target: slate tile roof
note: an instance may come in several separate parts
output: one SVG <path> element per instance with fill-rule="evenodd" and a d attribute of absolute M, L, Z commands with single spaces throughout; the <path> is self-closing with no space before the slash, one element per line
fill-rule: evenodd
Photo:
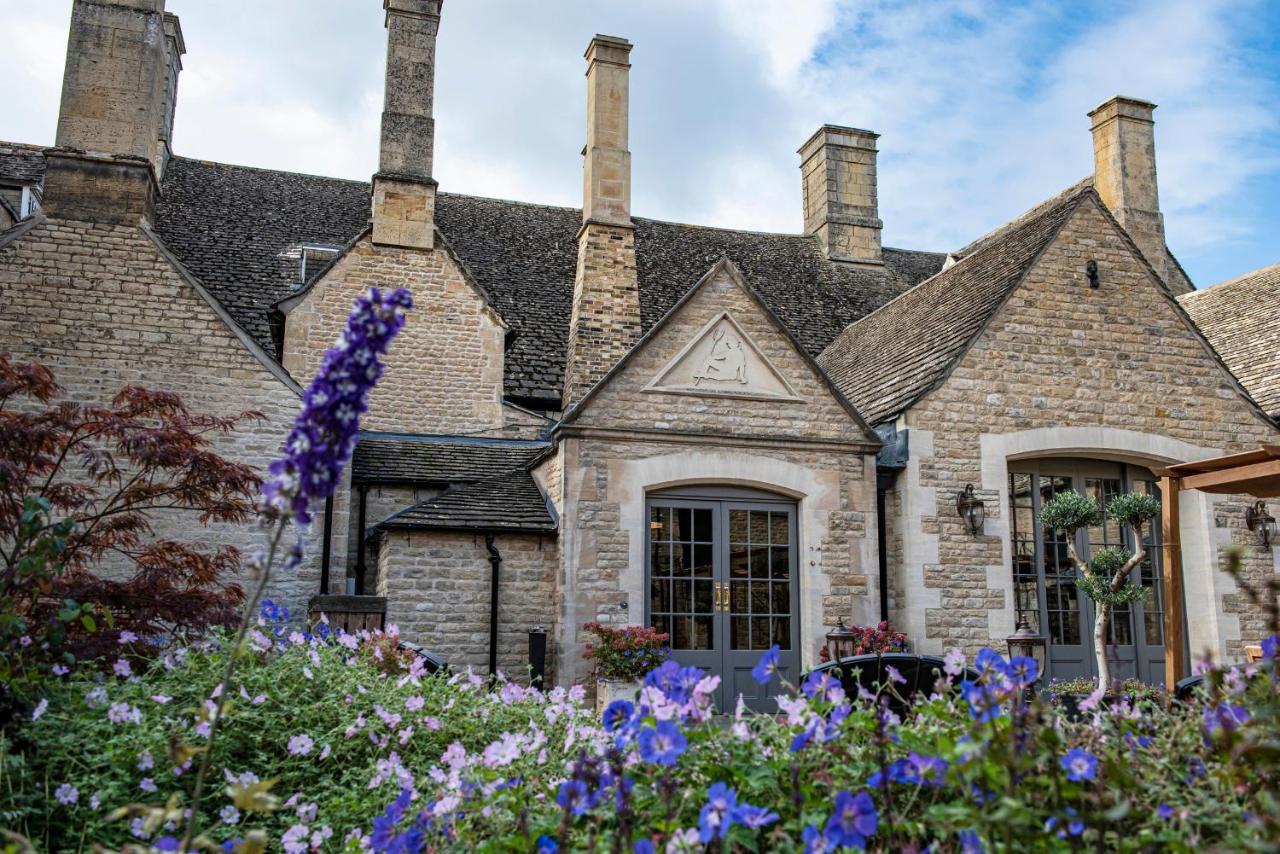
<path fill-rule="evenodd" d="M 1280 312 L 1280 264 L 1276 264 L 1180 297 L 1179 302 L 1239 381 L 1267 414 L 1280 419 L 1280 325 L 1275 321 Z"/>
<path fill-rule="evenodd" d="M 468 484 L 460 484 L 438 495 L 391 516 L 374 526 L 378 530 L 433 529 L 554 533 L 558 527 L 548 508 L 546 499 L 528 471 L 519 471 Z"/>
<path fill-rule="evenodd" d="M 363 431 L 353 455 L 352 477 L 354 482 L 399 483 L 446 483 L 473 482 L 523 469 L 548 449 L 549 443 L 529 440 L 413 435 Z"/>
<path fill-rule="evenodd" d="M 981 240 L 973 244 L 963 259 L 849 326 L 817 359 L 867 422 L 875 424 L 899 413 L 941 382 L 973 341 L 1085 195 L 1094 193 L 1090 185 L 1079 184 L 1000 231 L 998 239 Z"/>
<path fill-rule="evenodd" d="M 344 245 L 360 234 L 369 219 L 369 187 L 367 183 L 172 157 L 166 170 L 154 229 L 166 245 L 268 352 L 279 356 L 280 327 L 272 306 L 301 287 L 298 254 L 303 242 Z M 817 354 L 848 324 L 939 270 L 946 254 L 886 248 L 882 269 L 859 268 L 827 261 L 815 238 L 693 226 L 636 218 L 636 243 L 643 329 L 647 330 L 723 256 L 730 258 L 812 356 Z M 436 224 L 511 328 L 506 361 L 505 394 L 518 401 L 558 408 L 572 300 L 580 210 L 439 193 Z M 42 173 L 44 161 L 39 148 L 0 143 L 0 175 Z M 3 160 L 6 146 L 16 152 Z"/>
<path fill-rule="evenodd" d="M 0 141 L 0 182 L 19 184 L 36 184 L 42 181 L 45 167 L 43 149 L 38 146 Z"/>

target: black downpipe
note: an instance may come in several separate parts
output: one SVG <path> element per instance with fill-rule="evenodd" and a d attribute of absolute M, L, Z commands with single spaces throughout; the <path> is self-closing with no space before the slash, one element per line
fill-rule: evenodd
<path fill-rule="evenodd" d="M 333 518 L 333 498 L 331 494 L 325 501 L 320 588 L 320 595 L 326 595 L 329 591 L 329 587 L 332 550 L 331 537 Z"/>
<path fill-rule="evenodd" d="M 880 617 L 881 622 L 888 621 L 889 617 L 887 534 L 886 516 L 887 496 L 887 488 L 882 488 L 878 482 L 877 487 L 877 521 Z"/>
<path fill-rule="evenodd" d="M 497 673 L 498 616 L 499 608 L 499 582 L 502 557 L 495 545 L 495 538 L 493 533 L 486 533 L 484 541 L 490 556 L 491 572 L 489 647 L 489 675 L 491 679 L 495 677 Z"/>
<path fill-rule="evenodd" d="M 366 519 L 368 484 L 360 484 L 359 489 L 358 526 L 358 550 L 355 571 L 355 595 L 363 595 L 365 591 L 365 576 L 367 567 L 366 556 Z"/>

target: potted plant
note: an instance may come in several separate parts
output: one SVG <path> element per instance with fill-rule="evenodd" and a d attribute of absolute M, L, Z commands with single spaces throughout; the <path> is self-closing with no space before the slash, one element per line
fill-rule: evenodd
<path fill-rule="evenodd" d="M 609 626 L 591 622 L 584 626 L 585 630 L 595 636 L 595 640 L 587 644 L 584 657 L 593 662 L 593 670 L 597 685 L 597 708 L 600 713 L 615 699 L 634 700 L 639 690 L 642 677 L 669 657 L 669 635 L 645 626 Z"/>
<path fill-rule="evenodd" d="M 853 655 L 859 655 L 883 653 L 904 653 L 908 651 L 907 635 L 898 631 L 886 620 L 875 626 L 853 626 L 848 629 L 852 633 Z M 824 643 L 819 652 L 819 659 L 822 664 L 830 661 L 831 653 Z"/>

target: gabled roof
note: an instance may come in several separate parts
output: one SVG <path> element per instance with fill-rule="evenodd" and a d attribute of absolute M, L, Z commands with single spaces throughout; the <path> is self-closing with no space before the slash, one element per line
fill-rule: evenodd
<path fill-rule="evenodd" d="M 45 168 L 43 149 L 38 146 L 0 141 L 0 182 L 21 184 L 37 184 L 42 181 Z"/>
<path fill-rule="evenodd" d="M 1085 196 L 1097 197 L 1091 186 L 1082 183 L 963 250 L 968 252 L 958 262 L 846 328 L 817 359 L 864 418 L 874 424 L 896 415 L 940 384 L 1040 256 Z"/>
<path fill-rule="evenodd" d="M 549 442 L 511 439 L 405 434 L 365 431 L 360 436 L 353 455 L 352 478 L 354 482 L 377 483 L 449 483 L 472 482 L 526 468 L 550 448 Z"/>
<path fill-rule="evenodd" d="M 374 526 L 376 530 L 412 530 L 416 529 L 463 530 L 482 532 L 513 532 L 554 533 L 558 527 L 544 496 L 529 471 L 517 471 L 473 483 L 457 485 L 436 496 L 397 513 Z"/>
<path fill-rule="evenodd" d="M 1231 371 L 1264 411 L 1273 418 L 1280 418 L 1280 322 L 1280 264 L 1276 264 L 1180 297 L 1179 302 Z"/>
<path fill-rule="evenodd" d="M 280 328 L 273 306 L 301 288 L 297 255 L 303 243 L 347 244 L 369 224 L 369 183 L 207 162 L 174 156 L 167 164 L 154 229 L 170 250 L 268 352 L 278 356 Z M 728 256 L 810 355 L 820 352 L 845 326 L 941 269 L 946 254 L 885 248 L 883 268 L 868 268 L 828 261 L 815 237 L 702 227 L 635 218 L 642 328 L 646 330 L 664 316 L 718 258 Z M 580 210 L 442 193 L 437 195 L 436 222 L 445 239 L 510 328 L 505 364 L 505 394 L 520 402 L 550 408 L 559 407 L 572 304 Z M 39 179 L 44 167 L 41 148 L 0 142 L 0 179 L 11 174 Z"/>
<path fill-rule="evenodd" d="M 879 445 L 881 440 L 844 393 L 780 318 L 772 310 L 768 304 L 746 279 L 730 259 L 721 256 L 681 297 L 656 323 L 652 324 L 637 342 L 565 413 L 560 425 L 568 425 L 576 420 L 600 391 L 631 362 L 642 349 L 679 313 L 679 309 L 694 296 L 699 289 L 718 275 L 728 275 L 756 303 L 767 318 L 828 390 L 862 433 L 862 439 L 871 445 Z"/>

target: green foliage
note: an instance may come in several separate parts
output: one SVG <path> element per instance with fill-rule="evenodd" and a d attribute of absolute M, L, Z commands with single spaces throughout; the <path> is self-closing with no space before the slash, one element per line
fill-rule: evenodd
<path fill-rule="evenodd" d="M 1136 528 L 1159 515 L 1160 511 L 1160 503 L 1157 497 L 1143 493 L 1133 492 L 1113 497 L 1108 501 L 1106 511 L 1108 517 L 1119 524 Z"/>
<path fill-rule="evenodd" d="M 1141 600 L 1145 594 L 1145 588 L 1126 579 L 1118 590 L 1111 590 L 1112 576 L 1096 572 L 1080 573 L 1077 579 L 1077 588 L 1094 601 L 1119 606 Z"/>
<path fill-rule="evenodd" d="M 1051 500 L 1043 504 L 1040 515 L 1041 524 L 1049 528 L 1066 531 L 1070 534 L 1078 530 L 1101 524 L 1102 512 L 1097 502 L 1091 497 L 1070 490 L 1058 494 Z"/>

